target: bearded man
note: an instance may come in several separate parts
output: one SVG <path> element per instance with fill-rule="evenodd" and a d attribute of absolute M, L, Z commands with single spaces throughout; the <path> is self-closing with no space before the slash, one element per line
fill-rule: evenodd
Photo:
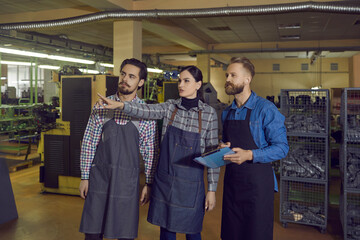
<path fill-rule="evenodd" d="M 84 135 L 82 143 L 80 162 L 81 171 L 80 196 L 85 199 L 80 228 L 80 232 L 85 233 L 85 240 L 99 240 L 104 238 L 119 239 L 137 239 L 139 216 L 139 160 L 140 153 L 145 163 L 146 182 L 140 197 L 140 204 L 144 205 L 149 201 L 151 186 L 157 161 L 158 147 L 156 128 L 156 122 L 151 120 L 135 119 L 127 115 L 120 110 L 113 110 L 107 109 L 97 104 L 93 107 Z M 147 66 L 135 58 L 123 60 L 120 69 L 120 75 L 117 94 L 108 97 L 116 101 L 145 103 L 137 97 L 136 91 L 142 87 L 147 78 Z"/>
<path fill-rule="evenodd" d="M 271 165 L 272 161 L 280 160 L 286 156 L 289 150 L 284 122 L 285 118 L 278 110 L 274 104 L 267 100 L 258 96 L 249 88 L 255 74 L 255 68 L 248 58 L 232 58 L 230 64 L 227 68 L 225 90 L 228 95 L 234 95 L 234 102 L 222 112 L 223 131 L 223 138 L 220 147 L 231 147 L 235 154 L 225 155 L 223 159 L 233 162 L 226 166 L 224 182 L 223 203 L 221 233 L 222 240 L 273 240 L 273 219 L 274 191 L 278 190 L 275 175 Z"/>

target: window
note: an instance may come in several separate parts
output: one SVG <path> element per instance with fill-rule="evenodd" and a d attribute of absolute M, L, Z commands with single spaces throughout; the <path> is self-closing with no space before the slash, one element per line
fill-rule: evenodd
<path fill-rule="evenodd" d="M 279 71 L 280 69 L 280 64 L 273 64 L 273 71 Z"/>
<path fill-rule="evenodd" d="M 337 71 L 338 69 L 338 63 L 331 63 L 330 65 L 330 69 L 333 71 Z"/>
<path fill-rule="evenodd" d="M 309 70 L 309 64 L 307 63 L 302 63 L 301 66 L 301 70 L 303 70 L 304 71 Z"/>

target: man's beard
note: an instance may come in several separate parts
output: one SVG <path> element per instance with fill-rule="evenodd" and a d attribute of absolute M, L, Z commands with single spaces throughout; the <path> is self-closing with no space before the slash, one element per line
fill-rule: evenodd
<path fill-rule="evenodd" d="M 226 94 L 230 95 L 234 95 L 242 93 L 244 88 L 244 84 L 236 86 L 234 84 L 230 83 L 226 83 L 225 86 L 225 90 Z"/>
<path fill-rule="evenodd" d="M 118 87 L 118 92 L 124 95 L 129 95 L 133 93 L 135 90 L 136 92 L 136 89 L 132 90 L 123 88 L 126 87 L 131 87 L 126 83 L 120 83 Z M 121 84 L 125 84 L 125 86 L 121 86 Z"/>

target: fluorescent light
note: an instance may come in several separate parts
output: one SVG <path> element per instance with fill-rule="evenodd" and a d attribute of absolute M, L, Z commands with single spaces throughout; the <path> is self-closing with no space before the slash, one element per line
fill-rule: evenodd
<path fill-rule="evenodd" d="M 55 55 L 49 55 L 45 58 L 56 60 L 71 62 L 87 64 L 94 64 L 95 62 L 91 60 L 87 60 L 74 58 L 61 56 Z"/>
<path fill-rule="evenodd" d="M 37 67 L 44 69 L 55 70 L 59 70 L 60 68 L 60 66 L 56 66 L 46 65 L 40 65 Z"/>
<path fill-rule="evenodd" d="M 323 87 L 319 86 L 315 86 L 310 89 L 314 90 L 321 89 Z"/>
<path fill-rule="evenodd" d="M 149 72 L 157 73 L 161 73 L 164 71 L 160 69 L 151 68 L 147 68 L 148 73 Z M 100 63 L 100 65 L 105 67 L 114 68 L 114 65 L 112 64 L 104 63 Z"/>
<path fill-rule="evenodd" d="M 25 51 L 13 49 L 4 48 L 0 48 L 0 52 L 5 53 L 17 55 L 28 56 L 34 57 L 45 58 L 49 55 L 46 54 L 39 53 L 33 52 Z"/>
<path fill-rule="evenodd" d="M 1 64 L 14 65 L 29 66 L 31 66 L 31 64 L 30 62 L 24 62 L 8 61 L 0 61 Z M 35 65 L 34 62 L 32 65 Z"/>
<path fill-rule="evenodd" d="M 87 60 L 75 58 L 67 57 L 56 55 L 50 55 L 41 53 L 26 51 L 19 50 L 13 49 L 4 48 L 0 48 L 0 52 L 3 53 L 18 55 L 25 56 L 35 57 L 40 58 L 44 58 L 62 61 L 79 63 L 88 64 L 94 64 L 95 62 L 91 60 Z"/>
<path fill-rule="evenodd" d="M 279 24 L 278 27 L 279 30 L 292 29 L 297 29 L 301 28 L 301 27 L 300 23 L 296 23 L 294 24 Z"/>
<path fill-rule="evenodd" d="M 283 35 L 279 37 L 283 40 L 293 40 L 300 39 L 300 35 Z"/>
<path fill-rule="evenodd" d="M 110 68 L 114 68 L 114 65 L 113 64 L 105 63 L 100 63 L 100 65 L 106 67 Z"/>
<path fill-rule="evenodd" d="M 161 73 L 164 71 L 160 69 L 151 68 L 147 68 L 148 73 L 149 72 L 157 73 Z"/>
<path fill-rule="evenodd" d="M 99 71 L 95 70 L 85 69 L 79 69 L 82 73 L 97 74 L 99 74 Z"/>

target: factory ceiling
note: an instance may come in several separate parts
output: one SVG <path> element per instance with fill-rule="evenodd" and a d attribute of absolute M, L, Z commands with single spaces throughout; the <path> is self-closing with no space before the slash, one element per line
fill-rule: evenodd
<path fill-rule="evenodd" d="M 245 55 L 250 58 L 311 58 L 315 53 L 323 57 L 350 57 L 360 52 L 360 13 L 335 10 L 284 12 L 275 7 L 273 11 L 263 13 L 222 16 L 147 18 L 142 19 L 142 41 L 143 53 L 149 56 L 156 56 L 159 61 L 170 64 L 189 61 L 194 61 L 197 54 L 210 53 L 212 58 L 225 63 L 233 56 Z M 1 29 L 1 26 L 11 23 L 23 22 L 46 21 L 58 19 L 63 19 L 108 11 L 131 11 L 136 10 L 204 8 L 215 9 L 223 7 L 247 7 L 244 2 L 259 6 L 269 6 L 266 0 L 248 1 L 223 0 L 215 1 L 200 0 L 195 4 L 185 0 L 181 4 L 176 1 L 147 0 L 135 1 L 106 0 L 102 1 L 92 0 L 39 0 L 35 1 L 21 0 L 0 0 L 0 47 L 7 47 L 18 48 L 36 51 L 45 51 L 68 55 L 79 55 L 105 62 L 111 61 L 113 44 L 113 20 L 109 19 L 65 26 L 34 29 L 19 29 L 13 30 Z M 311 1 L 317 3 L 326 4 L 350 2 L 356 7 L 360 8 L 360 1 Z M 303 4 L 299 1 L 271 0 L 275 4 L 287 6 L 288 2 Z"/>

